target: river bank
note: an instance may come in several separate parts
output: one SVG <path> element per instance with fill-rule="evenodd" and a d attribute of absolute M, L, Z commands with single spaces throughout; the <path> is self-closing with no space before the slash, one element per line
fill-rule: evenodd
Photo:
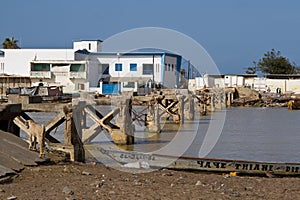
<path fill-rule="evenodd" d="M 148 173 L 127 173 L 100 165 L 76 163 L 71 163 L 61 160 L 50 164 L 37 167 L 27 167 L 16 177 L 5 183 L 0 184 L 0 199 L 296 199 L 300 198 L 300 179 L 296 177 L 277 177 L 269 178 L 267 175 L 262 177 L 232 176 L 228 174 L 217 174 L 197 173 L 182 171 L 164 170 L 159 170 Z"/>

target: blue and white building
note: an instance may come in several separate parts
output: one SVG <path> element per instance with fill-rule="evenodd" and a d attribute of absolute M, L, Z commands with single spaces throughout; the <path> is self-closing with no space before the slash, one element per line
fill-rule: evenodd
<path fill-rule="evenodd" d="M 138 52 L 116 53 L 108 53 L 104 52 L 96 53 L 91 53 L 84 51 L 79 51 L 75 53 L 75 60 L 86 60 L 98 67 L 98 76 L 93 78 L 98 79 L 98 88 L 90 88 L 93 89 L 97 89 L 99 93 L 106 94 L 114 94 L 126 91 L 138 92 L 139 88 L 148 88 L 153 86 L 153 85 L 165 88 L 176 88 L 179 82 L 179 75 L 181 64 L 181 56 L 174 54 L 163 52 Z"/>
<path fill-rule="evenodd" d="M 175 54 L 164 52 L 130 52 L 124 53 L 112 52 L 102 52 L 102 40 L 81 40 L 73 43 L 73 49 L 1 49 L 0 54 L 0 69 L 2 73 L 25 76 L 30 77 L 33 85 L 37 85 L 42 82 L 45 85 L 63 85 L 65 93 L 72 93 L 82 91 L 96 91 L 102 94 L 114 94 L 125 91 L 137 92 L 139 88 L 151 87 L 153 83 L 165 88 L 174 88 L 178 86 L 181 63 L 181 56 Z"/>

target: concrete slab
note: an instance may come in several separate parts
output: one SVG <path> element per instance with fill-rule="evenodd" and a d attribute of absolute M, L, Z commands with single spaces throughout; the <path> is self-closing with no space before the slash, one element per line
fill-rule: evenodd
<path fill-rule="evenodd" d="M 38 161 L 39 162 L 43 162 L 44 160 L 39 158 L 39 154 L 37 152 L 29 151 L 28 148 L 28 144 L 20 138 L 6 132 L 0 131 L 0 156 L 0 165 L 6 166 L 12 169 L 20 169 L 20 166 L 15 163 L 18 163 L 27 166 L 36 166 Z M 13 161 L 7 162 L 6 158 L 9 158 Z"/>
<path fill-rule="evenodd" d="M 12 169 L 2 166 L 0 163 L 0 178 L 4 177 L 11 174 L 15 174 L 17 173 L 12 170 Z"/>
<path fill-rule="evenodd" d="M 4 167 L 11 169 L 17 172 L 23 171 L 22 170 L 26 167 L 20 163 L 16 161 L 7 155 L 2 153 L 0 153 L 0 164 Z"/>

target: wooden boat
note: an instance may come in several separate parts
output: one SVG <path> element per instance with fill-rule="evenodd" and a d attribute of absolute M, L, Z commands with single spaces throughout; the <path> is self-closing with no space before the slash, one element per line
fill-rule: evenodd
<path fill-rule="evenodd" d="M 264 162 L 258 162 L 238 160 L 210 159 L 210 158 L 180 157 L 153 154 L 134 152 L 114 150 L 108 150 L 101 148 L 97 147 L 100 152 L 105 155 L 109 157 L 120 164 L 125 167 L 144 168 L 164 168 L 180 170 L 202 171 L 211 172 L 227 173 L 231 172 L 235 172 L 239 174 L 260 175 L 271 174 L 283 176 L 295 176 L 300 175 L 300 163 L 286 163 Z"/>

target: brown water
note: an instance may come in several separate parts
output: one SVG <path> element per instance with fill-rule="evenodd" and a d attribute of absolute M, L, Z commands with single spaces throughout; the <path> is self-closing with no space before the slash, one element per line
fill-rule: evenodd
<path fill-rule="evenodd" d="M 289 111 L 285 108 L 232 108 L 225 110 L 216 112 L 209 116 L 201 117 L 196 114 L 196 119 L 192 121 L 185 120 L 185 123 L 181 125 L 168 121 L 162 120 L 162 132 L 159 134 L 154 134 L 148 133 L 144 126 L 140 126 L 138 122 L 134 122 L 136 128 L 134 145 L 126 146 L 121 148 L 131 151 L 147 152 L 180 156 L 181 155 L 197 157 L 208 157 L 213 158 L 232 159 L 262 161 L 289 162 L 300 162 L 300 111 Z M 108 134 L 103 131 L 93 141 L 93 145 L 110 148 L 118 148 L 112 143 Z M 46 123 L 50 118 L 55 116 L 55 113 L 29 113 L 33 118 L 40 123 Z M 58 129 L 53 131 L 52 135 L 60 140 L 63 140 L 63 128 L 61 125 Z M 108 107 L 97 107 L 102 113 L 106 113 L 112 108 Z M 94 122 L 89 118 L 87 124 L 91 126 Z"/>

